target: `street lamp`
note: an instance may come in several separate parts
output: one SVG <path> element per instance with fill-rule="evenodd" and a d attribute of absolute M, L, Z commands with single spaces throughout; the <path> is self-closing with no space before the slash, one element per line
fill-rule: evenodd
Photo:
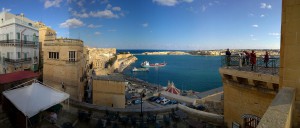
<path fill-rule="evenodd" d="M 146 90 L 144 88 L 140 94 L 141 102 L 141 115 L 140 113 L 141 119 L 141 125 L 143 122 L 143 115 L 142 106 L 143 102 L 142 98 L 146 97 L 145 96 L 145 94 Z"/>

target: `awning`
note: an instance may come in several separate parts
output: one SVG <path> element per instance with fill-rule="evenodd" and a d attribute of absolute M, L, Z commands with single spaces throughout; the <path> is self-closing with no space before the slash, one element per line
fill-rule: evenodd
<path fill-rule="evenodd" d="M 39 83 L 32 83 L 31 85 L 11 90 L 5 91 L 4 90 L 3 94 L 7 99 L 11 101 L 12 104 L 26 116 L 29 118 L 37 114 L 41 111 L 45 110 L 56 104 L 60 103 L 65 100 L 69 98 L 70 95 L 66 93 L 56 90 L 53 89 L 47 86 L 43 85 Z"/>

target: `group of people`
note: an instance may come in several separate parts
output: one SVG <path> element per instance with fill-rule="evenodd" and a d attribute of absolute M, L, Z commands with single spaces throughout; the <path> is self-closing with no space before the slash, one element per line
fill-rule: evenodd
<path fill-rule="evenodd" d="M 253 72 L 254 67 L 256 64 L 257 56 L 256 58 L 256 54 L 253 49 L 251 53 L 250 53 L 247 51 L 243 51 L 243 52 L 239 54 L 240 58 L 240 62 L 239 66 L 242 67 L 242 65 L 249 65 L 249 61 L 251 65 L 251 69 Z M 230 66 L 231 58 L 230 59 L 231 53 L 229 50 L 229 48 L 228 50 L 227 48 L 226 55 L 227 66 Z M 265 56 L 264 54 L 264 59 L 265 67 L 268 68 L 269 58 L 269 54 L 266 50 Z"/>

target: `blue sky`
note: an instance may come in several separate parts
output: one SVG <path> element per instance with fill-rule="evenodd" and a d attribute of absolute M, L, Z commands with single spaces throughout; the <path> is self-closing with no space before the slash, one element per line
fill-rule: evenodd
<path fill-rule="evenodd" d="M 280 45 L 281 5 L 281 0 L 0 0 L 0 6 L 3 11 L 8 11 L 15 14 L 24 13 L 26 17 L 36 21 L 41 21 L 52 28 L 57 31 L 58 36 L 82 39 L 87 46 L 94 47 L 114 47 L 118 49 L 156 49 L 179 50 L 218 49 L 223 49 L 227 48 L 234 49 L 247 49 L 249 48 L 262 49 L 266 48 L 279 49 Z"/>

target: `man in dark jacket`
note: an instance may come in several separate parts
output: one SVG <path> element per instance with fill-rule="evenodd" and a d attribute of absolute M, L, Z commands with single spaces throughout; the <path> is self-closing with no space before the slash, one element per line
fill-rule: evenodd
<path fill-rule="evenodd" d="M 231 59 L 230 61 L 231 51 L 230 53 L 229 49 L 227 49 L 226 54 L 226 58 L 227 66 L 230 66 L 230 63 Z"/>

